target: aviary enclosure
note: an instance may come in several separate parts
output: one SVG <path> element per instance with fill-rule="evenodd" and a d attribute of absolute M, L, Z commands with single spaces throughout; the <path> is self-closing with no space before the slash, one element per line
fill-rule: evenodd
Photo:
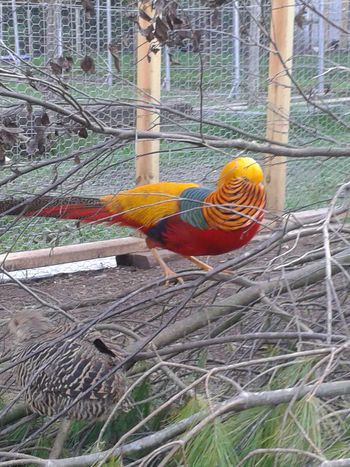
<path fill-rule="evenodd" d="M 350 271 L 349 201 L 350 197 L 350 65 L 349 2 L 345 0 L 256 0 L 132 1 L 97 0 L 25 1 L 14 0 L 0 2 L 0 313 L 1 328 L 0 465 L 93 466 L 324 466 L 350 465 L 349 295 Z M 223 165 L 241 156 L 254 158 L 263 170 L 267 203 L 258 234 L 243 248 L 218 256 L 200 257 L 214 269 L 202 271 L 181 256 L 160 251 L 180 280 L 166 284 L 140 233 L 127 226 L 42 217 L 30 207 L 41 200 L 91 199 L 156 182 L 199 183 L 213 191 Z M 241 206 L 220 205 L 221 212 L 236 215 Z"/>

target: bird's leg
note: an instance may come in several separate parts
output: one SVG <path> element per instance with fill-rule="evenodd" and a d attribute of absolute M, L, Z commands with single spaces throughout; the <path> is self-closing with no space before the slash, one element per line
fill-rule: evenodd
<path fill-rule="evenodd" d="M 213 267 L 193 256 L 186 256 L 186 260 L 187 259 L 193 263 L 201 269 L 208 272 L 209 270 L 210 272 L 213 268 Z"/>
<path fill-rule="evenodd" d="M 65 418 L 61 421 L 61 422 L 52 448 L 50 454 L 49 458 L 52 459 L 57 459 L 59 458 L 61 453 L 64 446 L 65 440 L 66 440 L 69 433 L 70 428 L 71 424 L 71 421 Z"/>
<path fill-rule="evenodd" d="M 166 285 L 169 285 L 169 279 L 173 279 L 176 274 L 165 262 L 161 257 L 159 253 L 156 248 L 151 248 L 150 250 L 156 260 L 160 266 L 163 271 L 164 275 L 166 279 Z M 183 283 L 184 282 L 182 278 L 178 277 L 176 280 L 181 283 Z"/>
<path fill-rule="evenodd" d="M 186 256 L 186 260 L 187 259 L 193 263 L 201 269 L 207 272 L 211 271 L 214 269 L 211 266 L 195 257 L 191 256 Z M 231 275 L 233 273 L 230 271 L 225 270 L 220 272 L 223 274 Z"/>

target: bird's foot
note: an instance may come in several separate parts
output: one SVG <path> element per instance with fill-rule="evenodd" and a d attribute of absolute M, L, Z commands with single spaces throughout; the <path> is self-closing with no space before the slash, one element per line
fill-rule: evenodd
<path fill-rule="evenodd" d="M 175 280 L 177 282 L 181 284 L 185 283 L 184 282 L 184 281 L 181 277 L 177 277 L 177 275 L 165 262 L 161 257 L 158 251 L 154 248 L 152 248 L 151 251 L 153 255 L 163 271 L 166 280 L 165 282 L 165 286 L 169 286 L 171 282 Z"/>
<path fill-rule="evenodd" d="M 172 269 L 167 266 L 165 267 L 167 268 L 163 268 L 164 275 L 165 279 L 165 284 L 163 284 L 167 287 L 169 287 L 172 281 L 173 282 L 174 281 L 180 284 L 180 285 L 184 283 L 184 281 L 182 277 L 177 276 L 177 275 Z"/>

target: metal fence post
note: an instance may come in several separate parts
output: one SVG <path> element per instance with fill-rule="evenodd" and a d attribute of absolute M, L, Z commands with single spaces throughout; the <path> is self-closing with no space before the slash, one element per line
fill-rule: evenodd
<path fill-rule="evenodd" d="M 96 8 L 95 6 L 96 12 L 96 49 L 98 55 L 100 52 L 100 0 L 96 0 Z"/>
<path fill-rule="evenodd" d="M 324 94 L 324 65 L 325 43 L 325 22 L 322 16 L 324 15 L 324 0 L 319 0 L 318 11 L 319 12 L 318 19 L 318 72 L 317 85 L 317 89 L 320 94 Z"/>
<path fill-rule="evenodd" d="M 15 52 L 17 57 L 21 56 L 20 55 L 20 48 L 19 39 L 18 24 L 17 11 L 16 0 L 12 0 L 12 10 L 13 26 L 14 34 Z M 16 57 L 15 61 L 18 66 L 20 62 L 18 59 Z"/>
<path fill-rule="evenodd" d="M 232 43 L 232 60 L 233 64 L 232 75 L 233 73 L 232 82 L 232 86 L 231 90 L 229 94 L 229 98 L 233 97 L 237 97 L 239 85 L 240 85 L 240 27 L 239 16 L 238 1 L 234 1 L 232 9 L 232 32 L 233 36 Z"/>
<path fill-rule="evenodd" d="M 170 91 L 171 87 L 171 67 L 170 60 L 169 47 L 167 46 L 164 47 L 165 68 L 165 75 L 163 85 L 164 89 L 168 92 Z"/>
<path fill-rule="evenodd" d="M 107 27 L 107 42 L 109 45 L 112 41 L 112 15 L 111 4 L 111 0 L 107 0 L 106 5 Z M 108 65 L 108 84 L 110 87 L 113 83 L 113 79 L 112 58 L 112 54 L 108 51 L 107 55 Z"/>

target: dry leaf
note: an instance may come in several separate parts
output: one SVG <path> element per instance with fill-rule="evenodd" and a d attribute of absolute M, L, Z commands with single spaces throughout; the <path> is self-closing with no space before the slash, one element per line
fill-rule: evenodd
<path fill-rule="evenodd" d="M 53 73 L 58 76 L 59 75 L 61 75 L 63 70 L 61 65 L 53 60 L 51 58 L 48 63 L 49 63 L 50 66 Z"/>
<path fill-rule="evenodd" d="M 228 0 L 208 0 L 208 6 L 211 8 L 216 8 L 221 6 L 228 2 Z"/>
<path fill-rule="evenodd" d="M 173 55 L 171 53 L 167 54 L 169 55 L 170 63 L 172 65 L 180 65 L 180 62 L 177 61 L 173 59 Z"/>
<path fill-rule="evenodd" d="M 339 47 L 340 41 L 336 39 L 334 39 L 327 45 L 326 50 L 327 51 L 333 51 L 338 49 Z"/>
<path fill-rule="evenodd" d="M 158 17 L 157 16 L 156 20 L 154 32 L 154 36 L 157 38 L 160 43 L 165 43 L 168 38 L 168 28 L 164 22 Z"/>
<path fill-rule="evenodd" d="M 85 56 L 82 60 L 81 59 L 80 66 L 84 72 L 89 73 L 94 73 L 96 69 L 95 70 L 95 65 L 94 61 L 90 56 L 86 55 Z"/>
<path fill-rule="evenodd" d="M 304 4 L 302 7 L 295 16 L 295 23 L 298 27 L 302 29 L 306 21 L 306 7 Z"/>
<path fill-rule="evenodd" d="M 150 42 L 154 39 L 153 26 L 151 25 L 146 28 L 143 28 L 139 27 L 139 30 L 142 36 L 146 37 L 147 41 Z"/>
<path fill-rule="evenodd" d="M 83 8 L 85 12 L 85 16 L 87 20 L 91 20 L 91 16 L 93 16 L 95 12 L 95 8 L 93 2 L 90 0 L 81 0 L 81 3 Z"/>
<path fill-rule="evenodd" d="M 219 13 L 218 9 L 214 9 L 214 10 L 211 17 L 212 23 L 212 25 L 215 29 L 218 26 L 219 22 Z"/>
<path fill-rule="evenodd" d="M 49 117 L 47 113 L 44 110 L 43 113 L 41 115 L 41 124 L 45 126 L 48 126 L 50 123 Z"/>
<path fill-rule="evenodd" d="M 73 61 L 72 57 L 63 56 L 59 56 L 57 60 L 57 64 L 63 69 L 61 70 L 70 71 L 72 67 Z"/>
<path fill-rule="evenodd" d="M 200 46 L 202 34 L 203 33 L 199 30 L 195 30 L 192 35 L 193 51 L 194 52 L 199 52 L 200 50 Z"/>
<path fill-rule="evenodd" d="M 23 135 L 23 131 L 21 128 L 15 127 L 9 127 L 2 125 L 0 125 L 0 143 L 12 145 L 16 144 L 18 142 L 25 142 L 29 139 Z"/>
<path fill-rule="evenodd" d="M 78 132 L 78 136 L 86 139 L 88 136 L 88 132 L 85 127 L 81 127 Z"/>
<path fill-rule="evenodd" d="M 112 55 L 115 67 L 118 73 L 120 72 L 120 60 L 118 54 L 118 48 L 116 44 L 111 43 L 108 47 L 111 54 Z"/>
<path fill-rule="evenodd" d="M 152 19 L 143 9 L 139 9 L 139 17 L 148 22 L 151 22 L 152 20 Z"/>

